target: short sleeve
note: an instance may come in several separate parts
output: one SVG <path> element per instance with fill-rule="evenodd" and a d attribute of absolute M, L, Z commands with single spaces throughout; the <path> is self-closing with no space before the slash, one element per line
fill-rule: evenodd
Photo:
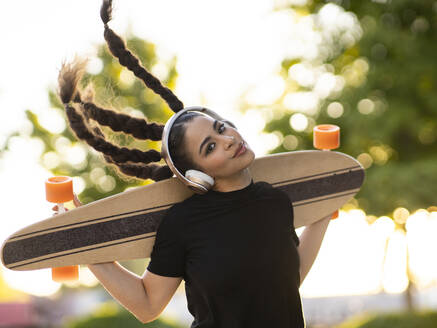
<path fill-rule="evenodd" d="M 173 277 L 184 277 L 184 272 L 185 264 L 183 243 L 181 241 L 181 231 L 178 219 L 179 219 L 170 208 L 166 213 L 158 227 L 153 248 L 152 250 L 151 257 L 147 270 L 158 275 Z"/>
<path fill-rule="evenodd" d="M 300 242 L 299 238 L 296 233 L 294 225 L 294 208 L 292 203 L 290 203 L 291 211 L 291 236 L 297 248 L 299 246 Z"/>

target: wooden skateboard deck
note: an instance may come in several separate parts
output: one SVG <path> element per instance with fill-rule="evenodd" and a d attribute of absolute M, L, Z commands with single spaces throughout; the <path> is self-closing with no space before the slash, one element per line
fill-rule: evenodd
<path fill-rule="evenodd" d="M 5 241 L 1 250 L 1 259 L 5 267 L 14 270 L 29 270 L 70 265 L 109 262 L 149 257 L 153 247 L 157 228 L 166 210 L 174 204 L 190 197 L 194 193 L 174 176 L 168 179 L 126 191 L 82 206 L 28 226 L 16 232 Z M 265 181 L 286 192 L 293 204 L 295 228 L 310 224 L 334 212 L 340 208 L 358 192 L 364 180 L 364 170 L 358 161 L 344 153 L 313 150 L 275 154 L 256 158 L 250 168 L 254 181 Z"/>

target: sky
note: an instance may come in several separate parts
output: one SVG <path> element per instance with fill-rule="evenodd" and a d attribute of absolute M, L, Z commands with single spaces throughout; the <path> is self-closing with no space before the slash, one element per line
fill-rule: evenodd
<path fill-rule="evenodd" d="M 260 102 L 269 103 L 283 86 L 277 77 L 281 59 L 291 53 L 314 54 L 318 38 L 311 30 L 311 20 L 305 19 L 298 25 L 296 17 L 292 12 L 282 13 L 272 12 L 274 2 L 270 0 L 220 0 L 166 0 L 154 1 L 124 0 L 114 2 L 113 19 L 109 25 L 122 36 L 129 32 L 156 44 L 159 58 L 166 59 L 177 56 L 178 79 L 175 94 L 188 106 L 202 104 L 216 111 L 236 124 L 258 157 L 275 147 L 277 142 L 274 136 L 260 133 L 264 125 L 259 113 L 252 111 L 245 115 L 236 111 L 239 96 L 251 86 L 257 86 L 251 97 Z M 63 60 L 70 59 L 76 54 L 93 58 L 98 44 L 103 44 L 103 25 L 99 16 L 100 0 L 82 0 L 34 1 L 0 1 L 0 40 L 2 47 L 0 54 L 0 145 L 8 133 L 18 130 L 29 131 L 23 110 L 30 109 L 38 114 L 42 124 L 53 131 L 66 123 L 51 112 L 47 97 L 48 89 L 56 89 L 58 71 Z M 382 218 L 379 225 L 372 228 L 366 223 L 366 216 L 361 210 L 341 213 L 340 218 L 329 226 L 321 251 L 302 289 L 302 294 L 309 297 L 374 292 L 381 289 L 381 272 L 372 269 L 381 266 L 381 250 L 386 246 L 387 236 L 393 229 L 387 218 Z M 38 163 L 42 149 L 40 143 L 24 138 L 11 139 L 10 150 L 0 160 L 0 202 L 3 213 L 0 223 L 0 242 L 19 228 L 52 216 L 51 205 L 45 200 L 44 181 L 52 175 Z M 3 270 L 4 278 L 14 287 L 36 295 L 48 295 L 58 290 L 59 285 L 50 281 L 48 270 L 20 273 Z M 396 235 L 391 243 L 395 255 L 387 272 L 401 272 L 398 276 L 392 273 L 385 283 L 387 291 L 398 292 L 405 288 L 405 277 L 402 273 L 403 264 L 396 252 L 403 252 L 404 238 Z M 335 21 L 343 25 L 351 23 L 349 19 L 338 20 L 334 14 L 340 11 L 331 5 L 325 12 L 325 17 L 332 28 Z M 316 83 L 316 75 L 302 73 L 301 83 Z M 427 280 L 432 281 L 437 275 L 437 269 L 433 267 Z M 435 225 L 437 217 L 422 213 L 424 217 Z M 302 65 L 296 68 L 296 77 L 305 70 Z M 94 284 L 92 277 L 88 276 L 87 284 Z M 356 283 L 359 276 L 361 283 Z M 321 82 L 319 88 L 324 90 Z"/>

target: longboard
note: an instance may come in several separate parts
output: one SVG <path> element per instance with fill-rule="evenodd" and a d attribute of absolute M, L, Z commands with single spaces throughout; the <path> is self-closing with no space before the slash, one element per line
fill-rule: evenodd
<path fill-rule="evenodd" d="M 28 270 L 73 265 L 119 261 L 149 257 L 153 247 L 157 228 L 166 210 L 174 204 L 190 197 L 194 193 L 176 178 L 172 178 L 133 189 L 90 203 L 28 226 L 11 235 L 4 243 L 1 250 L 1 259 L 5 267 L 14 270 Z M 287 193 L 294 208 L 294 220 L 295 228 L 308 225 L 329 215 L 339 209 L 359 191 L 364 179 L 364 170 L 360 163 L 352 157 L 340 152 L 312 150 L 274 154 L 256 158 L 249 168 L 254 181 L 265 181 Z"/>

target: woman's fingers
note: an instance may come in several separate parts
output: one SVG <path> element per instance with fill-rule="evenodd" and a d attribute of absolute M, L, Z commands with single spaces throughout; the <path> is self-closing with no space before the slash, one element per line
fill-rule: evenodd
<path fill-rule="evenodd" d="M 79 200 L 76 194 L 74 192 L 74 196 L 73 201 L 75 206 L 77 207 L 82 206 L 82 204 Z"/>
<path fill-rule="evenodd" d="M 76 194 L 74 192 L 74 195 L 73 202 L 76 207 L 82 206 L 82 204 L 79 200 Z M 59 211 L 58 205 L 56 205 L 52 208 L 52 210 L 57 212 L 54 214 L 52 215 L 57 215 L 58 213 L 58 209 Z M 69 211 L 67 210 L 69 209 L 65 208 L 66 211 Z"/>
<path fill-rule="evenodd" d="M 57 208 L 56 208 L 55 212 L 52 216 L 59 214 Z M 69 209 L 65 208 L 65 211 L 69 211 Z"/>

